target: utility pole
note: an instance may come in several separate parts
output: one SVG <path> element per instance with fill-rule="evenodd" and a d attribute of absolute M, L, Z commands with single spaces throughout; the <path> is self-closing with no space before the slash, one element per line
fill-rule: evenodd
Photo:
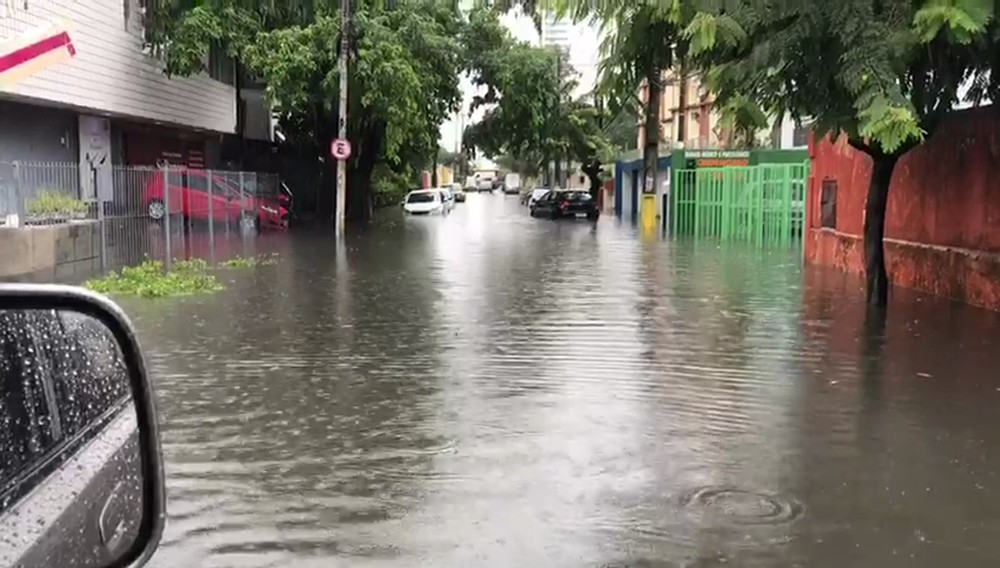
<path fill-rule="evenodd" d="M 349 48 L 350 10 L 350 0 L 340 0 L 341 31 L 340 38 L 340 48 L 338 60 L 339 86 L 338 138 L 345 141 L 348 137 L 347 128 L 348 102 L 348 66 Z M 335 209 L 335 228 L 338 234 L 344 234 L 347 179 L 347 159 L 339 159 L 337 163 L 337 169 Z"/>

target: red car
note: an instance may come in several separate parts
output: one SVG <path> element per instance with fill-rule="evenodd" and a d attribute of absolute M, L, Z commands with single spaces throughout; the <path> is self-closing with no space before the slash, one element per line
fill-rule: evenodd
<path fill-rule="evenodd" d="M 252 191 L 240 192 L 238 184 L 220 175 L 212 175 L 211 216 L 214 221 L 221 222 L 231 221 L 251 229 L 272 228 L 287 229 L 290 201 L 288 196 L 283 193 L 276 197 L 254 195 Z M 170 182 L 169 205 L 171 214 L 182 214 L 186 220 L 209 220 L 208 176 L 206 170 L 171 170 L 168 175 Z M 141 204 L 151 219 L 162 220 L 166 211 L 163 187 L 164 176 L 157 172 L 147 181 Z"/>

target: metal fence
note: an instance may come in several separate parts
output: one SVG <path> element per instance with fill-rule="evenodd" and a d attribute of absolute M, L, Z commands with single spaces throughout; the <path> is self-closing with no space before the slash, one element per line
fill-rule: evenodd
<path fill-rule="evenodd" d="M 160 260 L 168 266 L 177 258 L 204 258 L 211 261 L 231 255 L 229 250 L 219 250 L 231 245 L 229 237 L 253 237 L 262 229 L 287 223 L 280 199 L 280 178 L 275 174 L 238 171 L 198 170 L 128 166 L 117 166 L 97 171 L 75 163 L 0 162 L 0 226 L 23 229 L 59 223 L 94 223 L 101 270 L 111 270 L 139 263 L 147 259 Z"/>
<path fill-rule="evenodd" d="M 672 201 L 670 211 L 672 232 L 677 235 L 745 241 L 757 244 L 791 244 L 801 242 L 803 231 L 806 181 L 808 174 L 808 163 L 800 164 L 765 164 L 753 166 L 686 169 L 674 170 L 671 189 Z"/>

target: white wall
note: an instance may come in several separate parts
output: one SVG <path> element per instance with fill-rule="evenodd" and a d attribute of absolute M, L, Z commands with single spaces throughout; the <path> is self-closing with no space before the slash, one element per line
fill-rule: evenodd
<path fill-rule="evenodd" d="M 203 76 L 170 80 L 162 73 L 162 63 L 143 53 L 138 0 L 128 0 L 130 16 L 126 22 L 126 0 L 0 0 L 0 42 L 32 29 L 60 21 L 68 22 L 70 36 L 78 53 L 72 59 L 55 65 L 15 85 L 4 94 L 33 99 L 37 103 L 51 102 L 98 114 L 136 118 L 217 132 L 235 132 L 235 88 Z"/>

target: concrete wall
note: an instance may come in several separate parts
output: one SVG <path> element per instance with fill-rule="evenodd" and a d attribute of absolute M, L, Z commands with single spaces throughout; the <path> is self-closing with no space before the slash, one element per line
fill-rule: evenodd
<path fill-rule="evenodd" d="M 19 160 L 75 163 L 79 160 L 78 119 L 76 113 L 70 111 L 46 108 L 0 100 L 0 162 L 10 162 Z"/>
<path fill-rule="evenodd" d="M 13 38 L 35 28 L 66 20 L 76 52 L 75 57 L 50 67 L 10 88 L 5 94 L 47 106 L 66 106 L 91 114 L 137 118 L 224 133 L 234 132 L 236 123 L 235 89 L 204 74 L 195 77 L 170 79 L 163 75 L 163 63 L 143 52 L 139 0 L 33 0 L 8 3 L 0 23 L 0 41 Z"/>
<path fill-rule="evenodd" d="M 0 280 L 27 280 L 66 281 L 78 275 L 86 276 L 95 273 L 100 267 L 100 237 L 97 223 L 90 221 L 56 225 L 22 228 L 0 228 Z"/>
<path fill-rule="evenodd" d="M 926 143 L 905 155 L 897 165 L 890 188 L 886 224 L 887 269 L 894 284 L 960 300 L 992 309 L 1000 309 L 1000 183 L 1000 116 L 994 106 L 960 112 L 949 118 Z M 842 141 L 821 140 L 810 144 L 811 166 L 807 204 L 806 262 L 832 266 L 858 274 L 863 273 L 862 226 L 871 166 L 871 160 Z M 836 227 L 822 228 L 820 205 L 823 180 L 836 181 Z"/>

